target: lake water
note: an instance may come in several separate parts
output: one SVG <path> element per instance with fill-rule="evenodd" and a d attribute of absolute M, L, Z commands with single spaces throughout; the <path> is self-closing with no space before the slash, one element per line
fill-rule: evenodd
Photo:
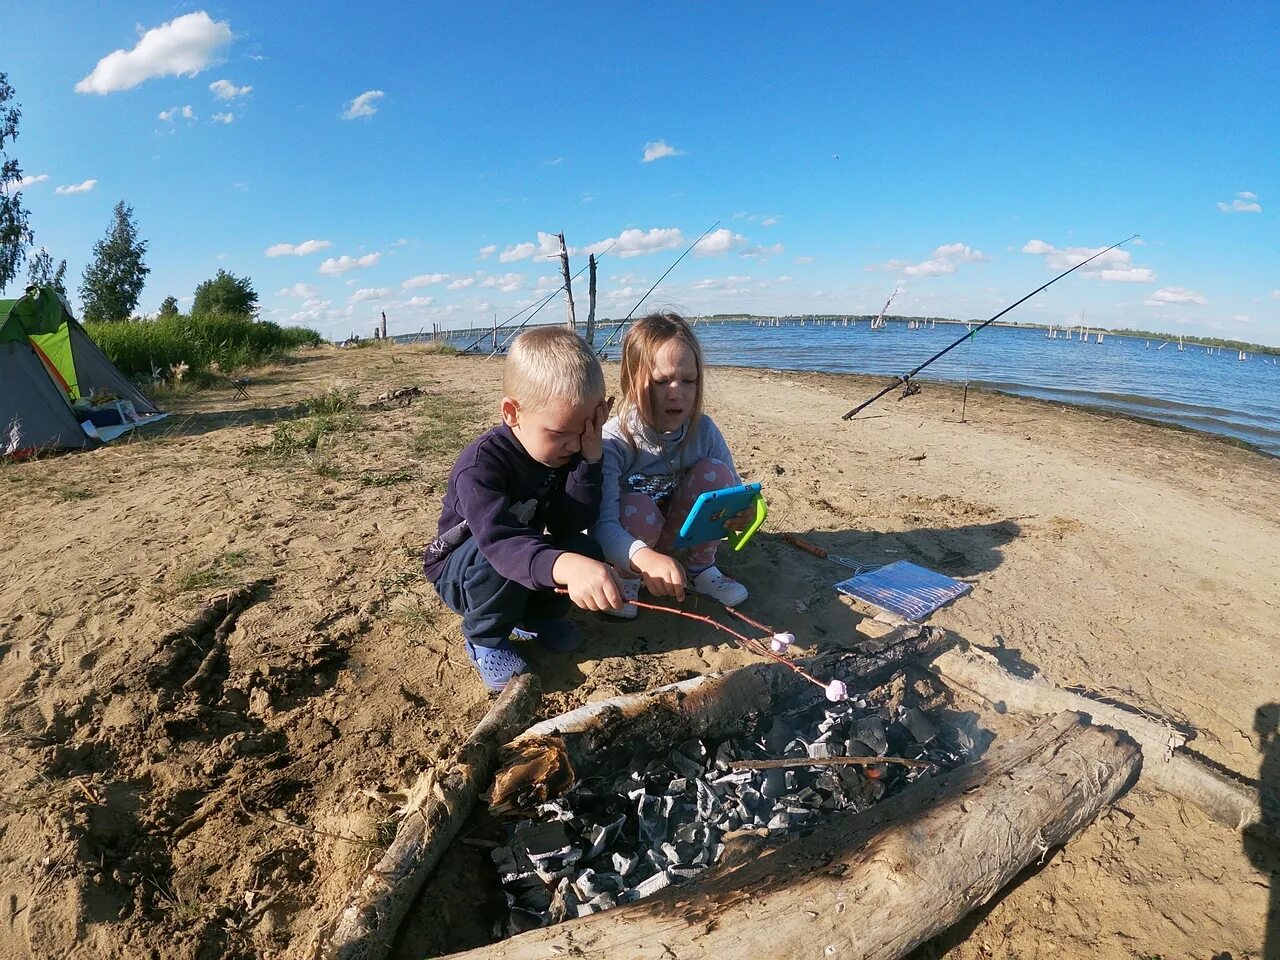
<path fill-rule="evenodd" d="M 971 383 L 975 386 L 1067 404 L 1084 404 L 1244 440 L 1271 454 L 1280 456 L 1280 367 L 1273 356 L 1250 353 L 1244 362 L 1233 349 L 1209 352 L 1202 346 L 1188 345 L 1180 352 L 1176 341 L 1160 348 L 1161 341 L 1105 335 L 1103 342 L 1047 338 L 1045 330 L 990 326 L 924 370 L 921 379 Z M 749 322 L 703 323 L 696 326 L 708 363 L 779 369 L 896 376 L 910 370 L 965 333 L 962 324 L 939 324 L 933 328 L 909 329 L 906 323 L 890 322 L 885 330 L 871 331 L 868 324 L 758 327 Z M 868 397 L 850 395 L 850 408 Z M 620 350 L 614 343 L 608 354 L 616 359 Z"/>

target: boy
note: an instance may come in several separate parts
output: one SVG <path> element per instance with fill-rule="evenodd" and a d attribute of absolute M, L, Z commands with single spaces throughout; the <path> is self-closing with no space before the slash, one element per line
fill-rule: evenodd
<path fill-rule="evenodd" d="M 559 653 L 580 647 L 582 635 L 567 618 L 570 602 L 590 611 L 617 610 L 623 603 L 620 586 L 597 544 L 582 532 L 597 520 L 601 499 L 602 469 L 602 429 L 612 406 L 605 402 L 603 372 L 593 352 L 573 330 L 547 327 L 524 332 L 513 343 L 504 367 L 501 422 L 462 451 L 452 470 L 443 502 L 438 535 L 425 551 L 424 571 L 446 605 L 462 616 L 466 651 L 489 691 L 501 691 L 512 677 L 527 670 L 528 664 L 509 639 L 515 628 L 534 635 L 540 646 Z M 552 591 L 567 587 L 567 598 Z"/>

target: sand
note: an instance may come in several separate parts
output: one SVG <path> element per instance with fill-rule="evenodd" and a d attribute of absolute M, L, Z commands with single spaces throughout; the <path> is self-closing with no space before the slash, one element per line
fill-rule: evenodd
<path fill-rule="evenodd" d="M 421 578 L 418 554 L 434 531 L 452 453 L 491 421 L 501 363 L 410 348 L 315 351 L 254 374 L 247 401 L 218 388 L 165 398 L 175 417 L 145 434 L 94 452 L 1 466 L 0 725 L 0 957 L 305 957 L 351 883 L 394 831 L 395 794 L 474 725 L 490 701 L 462 652 L 456 621 Z M 855 616 L 831 591 L 843 569 L 794 550 L 776 535 L 797 530 L 837 554 L 938 566 L 954 550 L 964 558 L 946 570 L 974 583 L 974 591 L 932 622 L 1031 663 L 1057 683 L 1097 691 L 1195 728 L 1194 749 L 1239 776 L 1257 778 L 1262 760 L 1254 710 L 1280 698 L 1280 461 L 1215 438 L 1030 400 L 970 392 L 963 423 L 958 389 L 931 385 L 909 400 L 885 399 L 850 424 L 838 417 L 880 384 L 865 378 L 715 368 L 706 400 L 747 477 L 765 482 L 771 517 L 754 545 L 723 563 L 754 591 L 745 609 L 815 645 L 830 635 L 851 636 Z M 1139 787 L 978 915 L 919 951 L 919 957 L 1260 957 L 1275 853 L 1246 854 L 1241 837 L 1178 800 Z M 702 627 L 647 613 L 631 624 L 582 615 L 588 646 L 574 657 L 534 657 L 547 686 L 546 712 L 747 661 Z M 497 894 L 475 874 L 480 851 L 458 848 L 397 943 L 397 958 L 480 942 Z M 415 385 L 428 393 L 408 406 L 335 415 L 355 418 L 308 452 L 300 403 L 338 387 L 366 404 L 385 391 Z M 213 599 L 241 589 L 248 602 L 225 636 L 189 629 Z"/>

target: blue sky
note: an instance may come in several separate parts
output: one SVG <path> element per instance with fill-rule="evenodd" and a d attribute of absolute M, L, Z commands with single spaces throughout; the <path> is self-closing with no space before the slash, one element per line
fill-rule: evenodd
<path fill-rule="evenodd" d="M 72 293 L 118 199 L 133 205 L 152 269 L 139 309 L 153 313 L 169 293 L 188 305 L 195 286 L 221 268 L 253 279 L 266 319 L 310 325 L 330 338 L 369 332 L 382 309 L 394 334 L 501 319 L 557 286 L 558 262 L 545 256 L 545 235 L 564 230 L 577 266 L 616 240 L 600 262 L 601 315 L 621 317 L 688 245 L 717 220 L 720 227 L 660 285 L 650 302 L 692 313 L 875 312 L 897 285 L 894 313 L 986 318 L 1086 254 L 1137 232 L 1143 238 L 1054 286 L 1011 314 L 1009 319 L 1138 327 L 1280 344 L 1280 55 L 1280 15 L 1273 4 L 952 4 L 332 4 L 19 3 L 1 15 L 7 39 L 3 66 L 24 113 L 12 151 L 29 181 L 22 190 L 38 242 L 69 263 Z M 585 283 L 574 290 L 585 314 Z"/>

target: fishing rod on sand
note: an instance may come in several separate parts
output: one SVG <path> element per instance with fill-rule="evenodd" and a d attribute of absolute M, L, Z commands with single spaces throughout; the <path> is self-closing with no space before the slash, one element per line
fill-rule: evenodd
<path fill-rule="evenodd" d="M 617 322 L 605 341 L 597 351 L 597 356 L 602 356 L 604 351 L 612 342 L 639 307 L 674 268 L 708 235 L 720 224 L 718 219 L 692 243 L 646 292 L 622 320 Z"/>
<path fill-rule="evenodd" d="M 1063 272 L 985 321 L 910 371 L 897 377 L 894 381 L 870 398 L 841 416 L 843 420 L 848 420 L 885 395 L 900 386 L 912 387 L 911 381 L 918 373 L 987 326 L 1016 307 L 1064 277 L 1108 252 L 1140 236 L 1135 234 L 1098 252 Z"/>

